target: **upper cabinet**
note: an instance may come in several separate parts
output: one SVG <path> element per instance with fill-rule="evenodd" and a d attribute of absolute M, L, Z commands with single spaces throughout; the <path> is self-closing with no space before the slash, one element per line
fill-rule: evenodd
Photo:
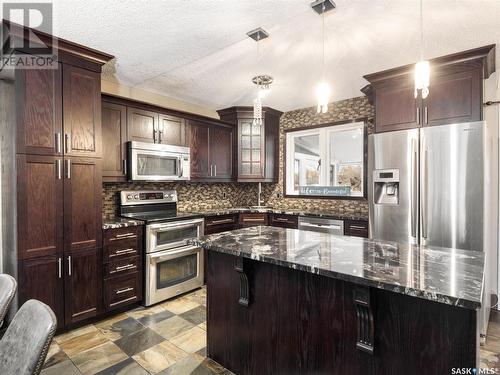
<path fill-rule="evenodd" d="M 61 63 L 58 69 L 24 69 L 16 70 L 15 75 L 17 119 L 17 152 L 42 155 L 61 155 L 62 151 L 62 98 L 61 94 L 62 86 L 62 74 Z"/>
<path fill-rule="evenodd" d="M 127 124 L 129 140 L 134 141 L 153 143 L 157 143 L 158 137 L 158 113 L 151 111 L 131 107 L 127 107 Z"/>
<path fill-rule="evenodd" d="M 191 180 L 196 181 L 231 181 L 233 176 L 233 127 L 229 125 L 191 120 L 188 120 L 186 127 L 186 143 L 190 147 L 191 157 Z"/>
<path fill-rule="evenodd" d="M 236 151 L 234 160 L 236 165 L 237 180 L 241 182 L 276 182 L 278 179 L 279 155 L 279 122 L 282 112 L 266 107 L 263 108 L 263 121 L 262 125 L 257 125 L 253 123 L 253 109 L 250 107 L 233 107 L 220 110 L 218 112 L 222 120 L 233 123 L 237 126 L 237 131 L 235 143 Z"/>
<path fill-rule="evenodd" d="M 100 72 L 96 72 L 63 63 L 63 107 L 64 137 L 65 155 L 74 156 L 101 157 L 101 87 Z"/>
<path fill-rule="evenodd" d="M 416 99 L 414 95 L 413 65 L 406 66 L 364 76 L 370 82 L 375 108 L 375 132 L 382 132 L 399 130 L 425 126 L 430 126 L 482 120 L 482 103 L 483 79 L 487 79 L 495 69 L 495 51 L 494 44 L 479 48 L 430 60 L 431 72 L 428 98 L 422 99 L 420 92 Z"/>
<path fill-rule="evenodd" d="M 189 147 L 191 155 L 191 167 L 190 172 L 192 181 L 207 181 L 227 182 L 233 180 L 234 172 L 234 160 L 235 126 L 229 123 L 205 117 L 162 108 L 125 99 L 108 96 L 104 96 L 102 104 L 103 164 L 103 181 L 125 181 L 127 177 L 127 158 L 126 141 L 135 141 Z"/>

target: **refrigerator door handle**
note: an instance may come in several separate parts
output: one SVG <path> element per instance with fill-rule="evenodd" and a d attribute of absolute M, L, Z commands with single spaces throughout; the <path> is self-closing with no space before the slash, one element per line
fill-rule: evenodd
<path fill-rule="evenodd" d="M 422 181 L 423 181 L 421 194 L 422 200 L 421 206 L 422 218 L 421 222 L 422 228 L 422 238 L 427 239 L 428 233 L 427 227 L 428 215 L 428 201 L 427 203 L 428 195 L 428 152 L 427 147 L 424 140 L 423 153 L 423 166 Z"/>
<path fill-rule="evenodd" d="M 416 239 L 417 235 L 417 226 L 418 218 L 417 193 L 418 189 L 417 180 L 418 171 L 417 156 L 417 140 L 412 138 L 411 149 L 411 210 L 411 236 Z"/>

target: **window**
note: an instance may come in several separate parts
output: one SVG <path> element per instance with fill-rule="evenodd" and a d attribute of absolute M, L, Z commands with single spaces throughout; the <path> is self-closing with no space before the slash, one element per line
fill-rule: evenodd
<path fill-rule="evenodd" d="M 341 196 L 364 197 L 364 158 L 365 152 L 364 148 L 365 126 L 363 122 L 340 125 L 328 126 L 317 128 L 286 132 L 286 195 L 314 196 Z"/>

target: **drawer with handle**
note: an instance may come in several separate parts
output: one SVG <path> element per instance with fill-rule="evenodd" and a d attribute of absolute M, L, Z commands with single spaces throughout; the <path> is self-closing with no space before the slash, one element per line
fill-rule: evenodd
<path fill-rule="evenodd" d="M 118 242 L 123 241 L 134 239 L 138 239 L 138 238 L 142 232 L 142 226 L 136 226 L 132 227 L 125 227 L 121 228 L 109 229 L 105 230 L 104 237 L 105 245 Z"/>
<path fill-rule="evenodd" d="M 219 215 L 207 217 L 205 218 L 204 233 L 209 234 L 221 232 L 234 229 L 238 226 L 238 214 L 230 214 L 226 215 Z"/>
<path fill-rule="evenodd" d="M 266 213 L 242 213 L 239 217 L 239 221 L 240 225 L 247 227 L 250 226 L 267 225 L 268 223 L 268 214 Z"/>
<path fill-rule="evenodd" d="M 141 273 L 139 272 L 133 273 L 114 278 L 104 279 L 104 297 L 105 307 L 107 311 L 113 310 L 120 307 L 137 302 L 142 300 Z"/>
<path fill-rule="evenodd" d="M 344 231 L 345 235 L 350 236 L 352 236 L 368 238 L 369 234 L 368 233 L 368 221 L 354 220 L 346 220 L 345 223 Z"/>
<path fill-rule="evenodd" d="M 113 277 L 128 273 L 140 271 L 141 264 L 140 257 L 136 255 L 136 257 L 112 261 L 105 264 L 105 277 Z"/>
<path fill-rule="evenodd" d="M 271 213 L 270 215 L 269 213 L 269 224 L 272 226 L 288 228 L 298 228 L 298 216 L 294 215 L 282 214 Z"/>

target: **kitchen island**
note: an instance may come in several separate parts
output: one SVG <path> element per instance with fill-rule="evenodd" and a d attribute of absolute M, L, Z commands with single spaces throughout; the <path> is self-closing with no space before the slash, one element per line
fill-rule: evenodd
<path fill-rule="evenodd" d="M 453 368 L 474 368 L 478 362 L 477 314 L 480 307 L 483 284 L 484 258 L 482 253 L 450 249 L 428 248 L 306 231 L 262 226 L 214 234 L 195 241 L 207 251 L 207 356 L 237 374 L 449 374 Z"/>

